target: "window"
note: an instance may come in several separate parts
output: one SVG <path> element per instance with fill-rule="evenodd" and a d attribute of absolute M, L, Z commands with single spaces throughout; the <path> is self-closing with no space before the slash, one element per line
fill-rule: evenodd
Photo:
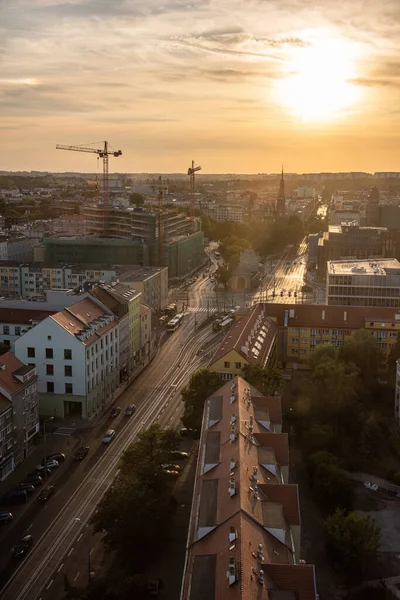
<path fill-rule="evenodd" d="M 64 370 L 64 375 L 67 377 L 72 377 L 72 366 L 70 365 L 65 365 Z"/>
<path fill-rule="evenodd" d="M 54 375 L 54 366 L 51 364 L 47 364 L 46 367 L 46 375 L 50 375 L 50 376 Z"/>
<path fill-rule="evenodd" d="M 64 359 L 67 360 L 71 360 L 72 358 L 72 350 L 70 349 L 64 349 Z"/>
<path fill-rule="evenodd" d="M 46 337 L 48 338 L 46 339 L 51 340 L 52 339 L 50 335 Z"/>
<path fill-rule="evenodd" d="M 15 326 L 15 335 L 20 336 L 21 334 L 21 327 L 19 326 Z"/>
<path fill-rule="evenodd" d="M 54 382 L 50 381 L 48 381 L 47 384 L 47 392 L 51 392 L 50 393 L 54 392 Z"/>
<path fill-rule="evenodd" d="M 10 340 L 6 339 L 3 339 L 3 343 L 7 346 L 10 347 L 11 343 L 10 345 Z"/>
<path fill-rule="evenodd" d="M 27 347 L 27 356 L 30 358 L 34 358 L 35 356 L 35 348 L 31 347 Z"/>
<path fill-rule="evenodd" d="M 241 362 L 236 362 L 235 364 L 235 368 L 237 369 L 241 369 Z"/>
<path fill-rule="evenodd" d="M 230 368 L 230 363 L 229 361 L 225 361 L 224 364 L 224 368 Z"/>
<path fill-rule="evenodd" d="M 3 334 L 5 335 L 9 335 L 10 333 L 10 329 L 8 325 L 4 325 L 3 328 Z"/>
<path fill-rule="evenodd" d="M 46 348 L 45 351 L 45 355 L 47 359 L 53 359 L 53 349 L 51 348 Z"/>
<path fill-rule="evenodd" d="M 220 373 L 220 376 L 221 380 L 228 381 L 232 379 L 232 374 L 230 373 Z"/>
<path fill-rule="evenodd" d="M 72 394 L 73 392 L 73 387 L 72 383 L 66 383 L 65 386 L 65 393 L 68 394 Z"/>

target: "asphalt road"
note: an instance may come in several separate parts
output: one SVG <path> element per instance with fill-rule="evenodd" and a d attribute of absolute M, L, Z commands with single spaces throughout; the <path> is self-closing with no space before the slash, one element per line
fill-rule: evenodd
<path fill-rule="evenodd" d="M 139 432 L 154 422 L 158 422 L 163 426 L 178 426 L 182 408 L 179 391 L 188 379 L 191 373 L 201 365 L 210 349 L 217 343 L 217 338 L 208 328 L 194 332 L 194 314 L 188 314 L 181 327 L 168 338 L 151 364 L 125 391 L 117 400 L 122 409 L 120 416 L 113 420 L 105 419 L 96 426 L 85 441 L 92 450 L 82 463 L 74 463 L 71 456 L 67 458 L 57 479 L 57 492 L 45 506 L 32 505 L 19 521 L 12 526 L 2 540 L 0 584 L 2 600 L 32 600 L 61 598 L 64 593 L 64 578 L 66 574 L 72 584 L 83 585 L 88 576 L 88 554 L 92 551 L 91 562 L 96 569 L 96 553 L 101 551 L 101 544 L 91 535 L 86 525 L 97 504 L 113 480 L 117 471 L 119 458 L 124 449 L 134 440 Z M 11 558 L 10 551 L 15 540 L 28 532 L 34 536 L 35 544 L 27 557 L 20 561 Z M 100 442 L 107 428 L 114 428 L 118 435 L 108 447 Z M 130 418 L 124 416 L 123 408 L 133 402 L 137 408 L 136 413 Z"/>

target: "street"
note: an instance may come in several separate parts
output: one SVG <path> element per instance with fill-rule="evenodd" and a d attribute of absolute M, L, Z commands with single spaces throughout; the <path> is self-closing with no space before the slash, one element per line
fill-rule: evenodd
<path fill-rule="evenodd" d="M 155 421 L 164 427 L 178 427 L 181 414 L 181 403 L 179 391 L 194 370 L 200 367 L 204 360 L 204 354 L 214 347 L 217 339 L 208 327 L 194 333 L 195 316 L 189 313 L 180 328 L 169 337 L 147 369 L 123 392 L 118 401 L 122 409 L 120 416 L 113 421 L 105 417 L 93 430 L 85 441 L 90 447 L 90 453 L 82 463 L 74 463 L 70 455 L 60 469 L 64 471 L 57 484 L 57 493 L 43 506 L 32 506 L 6 534 L 2 540 L 1 572 L 0 576 L 1 596 L 4 600 L 59 598 L 63 597 L 65 574 L 71 584 L 83 585 L 88 576 L 89 552 L 94 570 L 100 546 L 98 536 L 92 537 L 86 524 L 100 499 L 111 484 L 117 472 L 120 455 L 128 445 L 134 441 L 138 433 Z M 35 543 L 28 556 L 20 561 L 11 558 L 10 551 L 16 540 L 27 532 L 34 537 Z M 111 427 L 117 432 L 115 440 L 107 447 L 101 443 L 105 430 Z M 124 407 L 133 402 L 138 407 L 134 416 L 127 418 L 123 413 Z"/>

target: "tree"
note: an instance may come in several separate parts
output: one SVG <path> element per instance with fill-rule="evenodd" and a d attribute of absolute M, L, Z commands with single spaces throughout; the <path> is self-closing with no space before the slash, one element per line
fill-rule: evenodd
<path fill-rule="evenodd" d="M 134 192 L 129 195 L 129 202 L 134 205 L 141 206 L 144 204 L 144 196 L 141 194 L 137 192 Z"/>
<path fill-rule="evenodd" d="M 129 446 L 122 455 L 119 466 L 121 474 L 130 477 L 135 476 L 145 482 L 155 484 L 155 478 L 161 474 L 161 465 L 167 463 L 170 459 L 172 451 L 178 449 L 179 443 L 179 435 L 175 429 L 161 429 L 158 424 L 153 424 L 147 429 L 138 434 L 138 440 Z"/>
<path fill-rule="evenodd" d="M 352 363 L 358 367 L 361 378 L 365 384 L 371 386 L 376 380 L 378 370 L 382 362 L 382 357 L 377 348 L 375 339 L 367 330 L 359 330 L 354 335 L 351 340 L 347 341 L 340 349 L 338 358 L 347 363 Z"/>
<path fill-rule="evenodd" d="M 307 470 L 311 479 L 313 479 L 318 468 L 323 465 L 333 466 L 338 467 L 338 460 L 336 456 L 325 450 L 320 450 L 310 455 L 307 459 Z"/>
<path fill-rule="evenodd" d="M 338 509 L 326 519 L 324 525 L 327 536 L 328 544 L 328 549 L 333 559 L 351 576 L 363 575 L 376 558 L 381 542 L 381 527 L 375 523 L 369 514 L 362 515 L 358 515 L 353 512 L 346 514 L 342 509 Z"/>
<path fill-rule="evenodd" d="M 267 396 L 273 395 L 282 391 L 284 387 L 283 370 L 276 368 L 265 368 L 260 365 L 244 365 L 243 370 L 244 377 L 247 382 L 257 388 L 261 392 Z"/>
<path fill-rule="evenodd" d="M 319 365 L 332 360 L 336 361 L 338 358 L 338 349 L 331 344 L 326 343 L 316 347 L 311 354 L 308 362 L 312 373 Z"/>
<path fill-rule="evenodd" d="M 312 478 L 312 486 L 313 492 L 318 503 L 322 510 L 330 513 L 338 507 L 347 510 L 352 509 L 354 500 L 353 488 L 349 479 L 345 472 L 334 464 L 325 464 L 319 465 L 316 469 Z"/>
<path fill-rule="evenodd" d="M 191 375 L 188 385 L 181 391 L 182 399 L 184 403 L 184 413 L 182 418 L 182 422 L 185 427 L 192 429 L 198 434 L 200 433 L 204 408 L 204 404 L 207 398 L 214 392 L 221 387 L 221 381 L 218 374 L 212 372 L 207 369 L 201 369 Z"/>
<path fill-rule="evenodd" d="M 233 272 L 233 270 L 230 265 L 222 264 L 224 265 L 219 265 L 217 270 L 215 273 L 215 277 L 223 286 L 226 290 L 228 288 L 230 279 L 231 279 Z"/>

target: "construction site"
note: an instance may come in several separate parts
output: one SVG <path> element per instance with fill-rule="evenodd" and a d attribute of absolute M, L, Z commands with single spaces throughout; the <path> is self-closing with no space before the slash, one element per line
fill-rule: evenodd
<path fill-rule="evenodd" d="M 85 237 L 51 237 L 43 239 L 44 259 L 48 264 L 56 264 L 82 262 L 86 264 L 96 263 L 119 264 L 150 266 L 167 266 L 171 278 L 181 278 L 186 276 L 200 265 L 203 258 L 204 239 L 200 219 L 194 216 L 195 175 L 201 168 L 192 160 L 187 172 L 189 180 L 190 206 L 190 215 L 165 206 L 165 197 L 168 182 L 164 181 L 161 176 L 154 183 L 157 193 L 157 204 L 151 207 L 135 206 L 121 206 L 113 201 L 110 194 L 109 177 L 109 157 L 117 158 L 122 155 L 122 150 L 113 150 L 108 142 L 104 141 L 101 148 L 91 148 L 87 146 L 75 146 L 57 145 L 56 149 L 95 154 L 98 160 L 102 159 L 102 175 L 101 186 L 97 184 L 97 193 L 94 201 L 84 206 L 83 213 L 85 220 Z"/>

